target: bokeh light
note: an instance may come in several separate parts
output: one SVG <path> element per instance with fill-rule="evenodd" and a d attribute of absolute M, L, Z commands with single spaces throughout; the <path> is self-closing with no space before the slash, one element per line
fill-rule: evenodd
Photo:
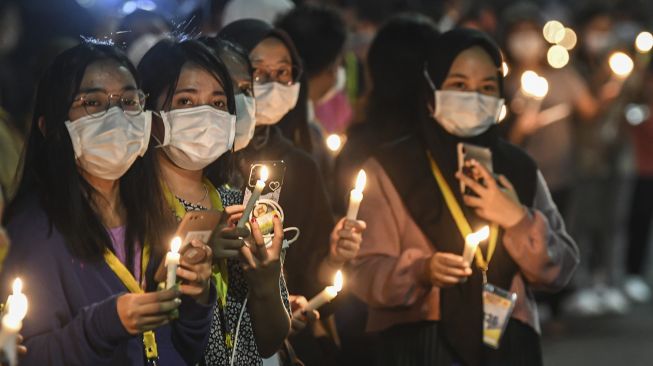
<path fill-rule="evenodd" d="M 547 60 L 550 66 L 558 69 L 563 67 L 567 65 L 569 61 L 570 57 L 568 52 L 566 48 L 560 45 L 554 45 L 549 48 L 547 55 Z"/>
<path fill-rule="evenodd" d="M 563 33 L 561 39 L 557 44 L 561 46 L 568 50 L 571 50 L 576 46 L 577 42 L 577 36 L 574 30 L 570 28 L 565 28 L 565 29 L 561 31 Z"/>
<path fill-rule="evenodd" d="M 543 33 L 544 37 L 549 43 L 556 44 L 561 41 L 564 36 L 564 32 L 565 28 L 561 22 L 553 20 L 546 23 L 543 29 Z"/>
<path fill-rule="evenodd" d="M 637 37 L 635 43 L 636 49 L 641 53 L 646 53 L 652 50 L 653 48 L 653 35 L 649 32 L 641 32 Z"/>
<path fill-rule="evenodd" d="M 633 70 L 634 64 L 632 58 L 626 54 L 622 52 L 615 52 L 610 56 L 609 61 L 609 65 L 613 73 L 620 78 L 624 78 L 628 77 Z"/>

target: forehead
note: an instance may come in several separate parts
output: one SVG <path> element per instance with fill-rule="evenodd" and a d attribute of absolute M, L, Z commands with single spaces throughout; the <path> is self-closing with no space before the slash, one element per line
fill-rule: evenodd
<path fill-rule="evenodd" d="M 94 62 L 87 66 L 82 80 L 80 84 L 80 89 L 99 88 L 109 91 L 116 91 L 128 86 L 131 87 L 136 87 L 136 82 L 134 77 L 128 68 L 114 60 L 100 60 Z"/>
<path fill-rule="evenodd" d="M 221 83 L 219 81 L 213 74 L 204 68 L 194 63 L 186 62 L 182 67 L 177 83 L 177 89 L 188 88 L 192 88 L 200 90 L 205 89 L 222 89 Z"/>
<path fill-rule="evenodd" d="M 275 37 L 267 37 L 262 41 L 251 51 L 250 56 L 251 62 L 255 64 L 265 63 L 269 64 L 290 63 L 292 62 L 291 56 L 289 51 L 285 44 L 279 39 Z"/>
<path fill-rule="evenodd" d="M 470 77 L 482 79 L 493 76 L 496 76 L 497 71 L 497 67 L 492 60 L 489 54 L 479 46 L 475 46 L 462 51 L 454 60 L 449 71 L 449 75 L 456 74 L 461 74 Z"/>

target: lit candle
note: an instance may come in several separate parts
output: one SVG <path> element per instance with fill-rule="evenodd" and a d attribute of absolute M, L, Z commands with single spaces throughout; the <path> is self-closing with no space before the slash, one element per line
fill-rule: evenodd
<path fill-rule="evenodd" d="M 176 283 L 176 271 L 180 261 L 180 256 L 179 252 L 182 242 L 180 237 L 177 236 L 172 239 L 170 249 L 166 256 L 165 263 L 167 269 L 166 290 L 172 288 Z"/>
<path fill-rule="evenodd" d="M 537 100 L 542 100 L 548 93 L 549 86 L 548 82 L 545 78 L 540 76 L 533 71 L 528 71 L 524 72 L 521 77 L 521 91 L 527 96 Z"/>
<path fill-rule="evenodd" d="M 22 292 L 22 281 L 17 277 L 12 284 L 13 294 L 9 296 L 6 304 L 7 310 L 2 319 L 2 329 L 0 332 L 0 343 L 10 365 L 17 365 L 16 348 L 16 338 L 22 327 L 22 321 L 27 313 L 28 303 L 26 296 Z"/>
<path fill-rule="evenodd" d="M 477 232 L 467 235 L 465 239 L 465 246 L 463 254 L 463 260 L 470 266 L 476 251 L 480 242 L 485 240 L 489 237 L 490 231 L 488 226 L 484 226 L 482 229 Z"/>
<path fill-rule="evenodd" d="M 254 190 L 251 195 L 246 205 L 245 209 L 241 218 L 238 223 L 238 227 L 245 227 L 251 213 L 262 192 L 265 187 L 267 179 L 269 174 L 267 166 L 262 166 L 259 178 L 256 183 Z"/>
<path fill-rule="evenodd" d="M 355 187 L 350 193 L 349 206 L 347 212 L 346 218 L 349 220 L 356 220 L 361 202 L 363 198 L 363 190 L 365 186 L 366 182 L 366 174 L 364 170 L 360 170 L 358 174 Z"/>
<path fill-rule="evenodd" d="M 294 318 L 295 317 L 299 316 L 302 311 L 310 312 L 318 309 L 325 304 L 333 300 L 342 289 L 344 280 L 342 273 L 339 269 L 335 276 L 334 283 L 332 286 L 328 286 L 321 292 L 309 301 L 307 305 L 304 309 L 299 309 L 293 313 Z"/>

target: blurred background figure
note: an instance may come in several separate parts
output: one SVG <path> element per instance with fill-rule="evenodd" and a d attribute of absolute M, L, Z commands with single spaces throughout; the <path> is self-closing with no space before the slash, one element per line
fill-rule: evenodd
<path fill-rule="evenodd" d="M 284 14 L 291 10 L 296 5 L 290 0 L 232 0 L 227 2 L 222 15 L 222 26 L 225 26 L 235 21 L 242 19 L 257 19 L 262 20 L 268 23 L 273 23 L 279 16 Z"/>
<path fill-rule="evenodd" d="M 159 41 L 167 36 L 172 30 L 172 25 L 160 13 L 139 9 L 125 16 L 115 30 L 116 37 L 116 44 L 122 47 L 130 60 L 134 65 L 138 65 L 143 56 Z"/>

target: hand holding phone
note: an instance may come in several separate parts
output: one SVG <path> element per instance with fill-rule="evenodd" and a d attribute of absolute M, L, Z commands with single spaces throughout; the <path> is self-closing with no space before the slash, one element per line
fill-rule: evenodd
<path fill-rule="evenodd" d="M 491 149 L 467 143 L 460 143 L 457 145 L 458 155 L 458 171 L 468 177 L 473 179 L 482 185 L 485 185 L 483 177 L 471 167 L 470 163 L 473 159 L 483 166 L 488 172 L 492 173 L 493 170 Z M 460 189 L 462 194 L 465 195 L 478 196 L 475 192 L 465 185 L 465 184 L 461 179 L 460 184 Z"/>

